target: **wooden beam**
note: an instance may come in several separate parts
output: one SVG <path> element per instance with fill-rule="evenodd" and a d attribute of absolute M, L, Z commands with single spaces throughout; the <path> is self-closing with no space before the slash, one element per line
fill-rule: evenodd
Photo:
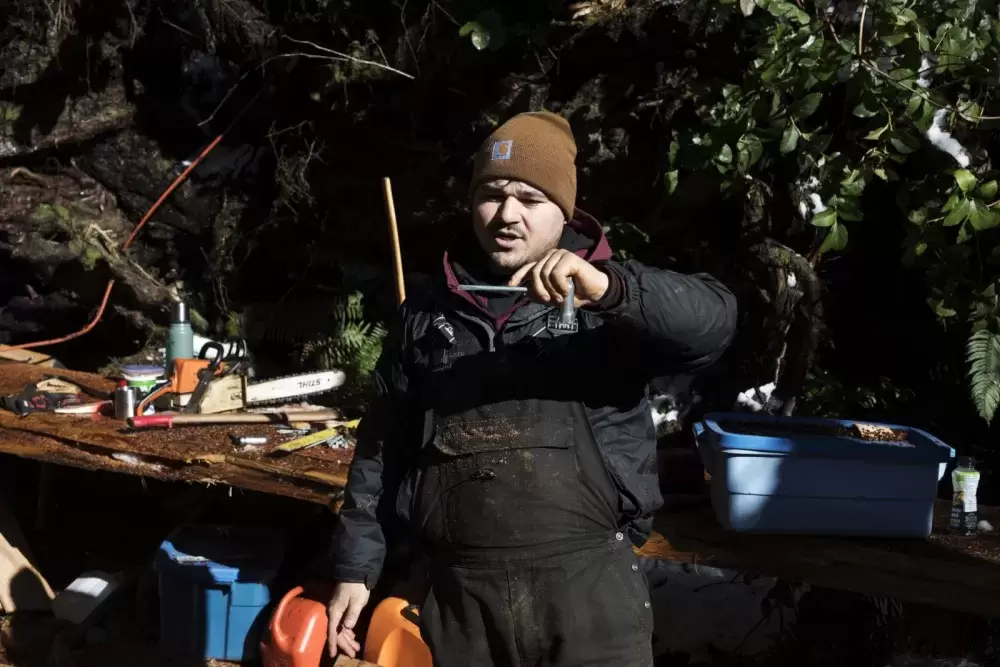
<path fill-rule="evenodd" d="M 638 553 L 642 556 L 684 563 L 730 569 L 864 594 L 891 597 L 957 611 L 991 617 L 1000 617 L 1000 536 L 989 534 L 967 537 L 949 535 L 946 530 L 949 502 L 939 501 L 936 514 L 936 529 L 930 539 L 875 539 L 741 534 L 724 530 L 717 522 L 707 502 L 699 507 L 661 512 L 656 517 L 655 530 L 650 539 Z M 1000 513 L 994 508 L 981 508 L 988 520 L 995 523 Z"/>

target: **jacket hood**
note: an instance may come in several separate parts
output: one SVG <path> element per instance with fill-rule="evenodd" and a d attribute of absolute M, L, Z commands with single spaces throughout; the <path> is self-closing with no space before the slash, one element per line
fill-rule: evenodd
<path fill-rule="evenodd" d="M 526 297 L 517 298 L 507 312 L 496 317 L 486 306 L 486 298 L 478 294 L 461 290 L 457 287 L 462 283 L 458 276 L 466 277 L 467 273 L 464 269 L 464 263 L 471 256 L 472 262 L 482 258 L 483 254 L 477 242 L 469 231 L 464 231 L 443 255 L 443 268 L 447 289 L 475 307 L 479 311 L 493 321 L 498 330 L 522 304 L 529 302 Z M 612 250 L 601 224 L 592 216 L 577 208 L 571 220 L 567 222 L 559 246 L 568 250 L 588 261 L 594 263 L 606 261 L 612 259 Z"/>

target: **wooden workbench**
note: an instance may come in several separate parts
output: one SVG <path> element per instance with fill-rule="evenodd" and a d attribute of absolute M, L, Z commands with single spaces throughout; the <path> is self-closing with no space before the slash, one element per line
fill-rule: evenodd
<path fill-rule="evenodd" d="M 643 556 L 684 563 L 730 569 L 864 594 L 885 596 L 988 617 L 1000 617 L 1000 534 L 995 532 L 966 538 L 947 533 L 949 502 L 939 500 L 936 507 L 935 530 L 929 539 L 824 538 L 820 537 L 739 534 L 723 529 L 717 522 L 708 501 L 687 508 L 661 511 L 655 519 L 655 533 L 639 552 Z M 1000 508 L 980 508 L 981 515 L 995 525 L 1000 525 Z"/>
<path fill-rule="evenodd" d="M 200 426 L 131 431 L 123 422 L 107 418 L 82 417 L 49 413 L 34 413 L 22 418 L 6 410 L 0 410 L 0 452 L 41 461 L 91 470 L 105 470 L 172 481 L 207 484 L 222 484 L 324 504 L 337 503 L 341 497 L 352 450 L 317 447 L 278 458 L 266 454 L 291 436 L 281 436 L 269 425 Z M 31 383 L 43 380 L 48 372 L 102 391 L 113 388 L 113 382 L 92 374 L 20 364 L 0 364 L 0 395 L 15 394 Z M 269 435 L 269 442 L 259 449 L 242 453 L 234 447 L 230 435 Z"/>
<path fill-rule="evenodd" d="M 639 554 L 658 559 L 730 569 L 872 595 L 882 595 L 980 615 L 1000 617 L 1000 535 L 995 533 L 966 538 L 946 534 L 947 502 L 939 502 L 936 533 L 928 540 L 877 540 L 741 535 L 720 528 L 706 499 L 686 508 L 665 508 L 656 517 L 655 532 Z M 314 448 L 278 460 L 264 454 L 278 443 L 276 439 L 256 453 L 236 453 L 227 435 L 237 429 L 225 427 L 180 428 L 129 433 L 121 422 L 36 413 L 23 419 L 0 409 L 0 452 L 85 469 L 99 469 L 193 483 L 222 484 L 315 502 L 338 508 L 352 451 Z M 53 369 L 8 364 L 0 365 L 0 394 L 13 393 Z M 69 379 L 109 387 L 111 383 L 91 374 L 57 371 Z M 1000 527 L 1000 509 L 983 508 L 983 516 Z M 268 426 L 242 426 L 238 433 L 248 435 L 267 430 Z"/>

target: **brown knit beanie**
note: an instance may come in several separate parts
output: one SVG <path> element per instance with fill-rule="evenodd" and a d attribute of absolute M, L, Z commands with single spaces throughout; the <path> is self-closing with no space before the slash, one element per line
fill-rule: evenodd
<path fill-rule="evenodd" d="M 541 111 L 518 114 L 496 129 L 482 145 L 476 156 L 470 188 L 470 198 L 481 183 L 494 180 L 516 180 L 524 182 L 544 192 L 549 199 L 560 207 L 568 220 L 573 216 L 577 185 L 575 161 L 577 149 L 569 124 L 563 117 L 550 112 Z"/>

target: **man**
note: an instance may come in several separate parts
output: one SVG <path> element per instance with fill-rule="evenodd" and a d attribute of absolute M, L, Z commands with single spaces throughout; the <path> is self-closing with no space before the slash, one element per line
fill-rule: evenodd
<path fill-rule="evenodd" d="M 486 140 L 476 158 L 471 187 L 473 225 L 444 256 L 442 278 L 433 286 L 408 296 L 391 328 L 375 373 L 378 394 L 362 422 L 334 542 L 336 588 L 330 606 L 330 647 L 353 656 L 361 649 L 353 630 L 381 570 L 385 552 L 384 527 L 399 517 L 428 554 L 430 593 L 421 608 L 421 632 L 439 666 L 652 665 L 652 618 L 646 582 L 631 546 L 644 543 L 661 500 L 657 477 L 655 434 L 647 400 L 647 384 L 654 377 L 696 370 L 716 361 L 733 337 L 737 309 L 733 295 L 712 277 L 684 275 L 613 259 L 599 223 L 576 209 L 576 147 L 568 123 L 556 114 L 536 112 L 516 115 Z M 576 323 L 562 326 L 557 315 L 573 281 Z M 528 287 L 528 294 L 463 290 L 469 284 Z"/>

